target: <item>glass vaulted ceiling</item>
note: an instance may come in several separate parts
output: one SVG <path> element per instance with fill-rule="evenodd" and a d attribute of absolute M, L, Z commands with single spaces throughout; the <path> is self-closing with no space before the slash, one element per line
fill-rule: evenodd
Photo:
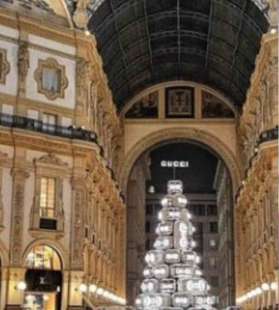
<path fill-rule="evenodd" d="M 255 66 L 255 60 L 260 48 L 261 38 L 268 28 L 268 21 L 263 11 L 251 0 L 170 0 L 166 1 L 158 0 L 105 0 L 92 2 L 92 14 L 89 24 L 89 28 L 96 36 L 99 51 L 103 59 L 104 69 L 108 76 L 110 86 L 119 112 L 130 98 L 145 88 L 161 82 L 173 80 L 189 80 L 199 82 L 215 88 L 231 99 L 237 106 L 241 106 L 245 100 L 247 90 L 250 84 L 250 78 Z"/>

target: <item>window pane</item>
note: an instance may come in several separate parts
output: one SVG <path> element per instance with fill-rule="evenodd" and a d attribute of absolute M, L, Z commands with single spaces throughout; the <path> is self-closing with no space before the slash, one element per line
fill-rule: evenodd
<path fill-rule="evenodd" d="M 54 178 L 42 178 L 41 181 L 40 203 L 40 215 L 41 217 L 54 218 L 55 216 L 55 196 L 56 194 L 55 189 L 56 183 Z"/>
<path fill-rule="evenodd" d="M 59 92 L 60 84 L 60 70 L 53 68 L 44 67 L 43 69 L 42 76 L 42 88 L 45 90 L 55 93 Z"/>

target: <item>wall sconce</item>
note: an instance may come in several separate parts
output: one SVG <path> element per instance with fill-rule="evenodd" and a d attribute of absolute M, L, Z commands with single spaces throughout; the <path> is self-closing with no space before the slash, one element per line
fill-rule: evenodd
<path fill-rule="evenodd" d="M 81 285 L 80 283 L 79 290 L 81 293 L 86 293 L 88 288 L 87 285 L 82 283 Z"/>
<path fill-rule="evenodd" d="M 89 292 L 91 293 L 95 293 L 97 290 L 97 286 L 93 284 L 92 283 L 89 287 Z"/>
<path fill-rule="evenodd" d="M 16 286 L 15 289 L 19 290 L 20 291 L 25 291 L 27 287 L 27 286 L 26 282 L 22 281 L 19 281 Z"/>
<path fill-rule="evenodd" d="M 99 294 L 101 297 L 104 293 L 104 290 L 102 288 L 98 288 L 96 292 L 98 296 Z"/>
<path fill-rule="evenodd" d="M 270 288 L 269 284 L 267 283 L 263 283 L 261 287 L 263 291 L 268 291 Z"/>

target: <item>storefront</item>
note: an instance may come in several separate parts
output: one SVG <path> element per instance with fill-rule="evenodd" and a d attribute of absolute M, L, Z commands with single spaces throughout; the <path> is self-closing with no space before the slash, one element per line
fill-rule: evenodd
<path fill-rule="evenodd" d="M 24 309 L 33 310 L 59 310 L 61 307 L 61 303 L 62 285 L 63 281 L 61 260 L 57 252 L 52 248 L 46 245 L 40 245 L 34 247 L 27 257 L 27 266 L 28 268 L 25 275 L 25 281 L 27 286 L 24 298 Z"/>

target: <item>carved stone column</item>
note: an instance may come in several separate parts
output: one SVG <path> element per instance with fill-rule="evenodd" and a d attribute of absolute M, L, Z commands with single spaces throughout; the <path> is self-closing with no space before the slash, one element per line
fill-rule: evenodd
<path fill-rule="evenodd" d="M 27 171 L 21 168 L 12 168 L 13 183 L 12 198 L 12 203 L 11 210 L 12 208 L 11 231 L 10 254 L 11 264 L 14 266 L 22 266 L 22 247 L 23 229 L 24 207 L 24 202 L 25 182 L 29 175 Z"/>
<path fill-rule="evenodd" d="M 71 264 L 71 268 L 77 270 L 83 270 L 83 258 L 82 251 L 83 247 L 84 225 L 83 221 L 84 221 L 83 213 L 86 200 L 85 184 L 81 178 L 75 178 L 72 180 L 73 186 L 73 206 L 72 213 L 73 211 L 72 220 L 72 232 L 73 230 L 72 239 L 72 243 Z"/>
<path fill-rule="evenodd" d="M 18 57 L 18 76 L 19 80 L 18 89 L 19 95 L 20 97 L 24 97 L 26 92 L 26 79 L 29 67 L 29 57 L 28 42 L 22 41 L 19 42 Z"/>

